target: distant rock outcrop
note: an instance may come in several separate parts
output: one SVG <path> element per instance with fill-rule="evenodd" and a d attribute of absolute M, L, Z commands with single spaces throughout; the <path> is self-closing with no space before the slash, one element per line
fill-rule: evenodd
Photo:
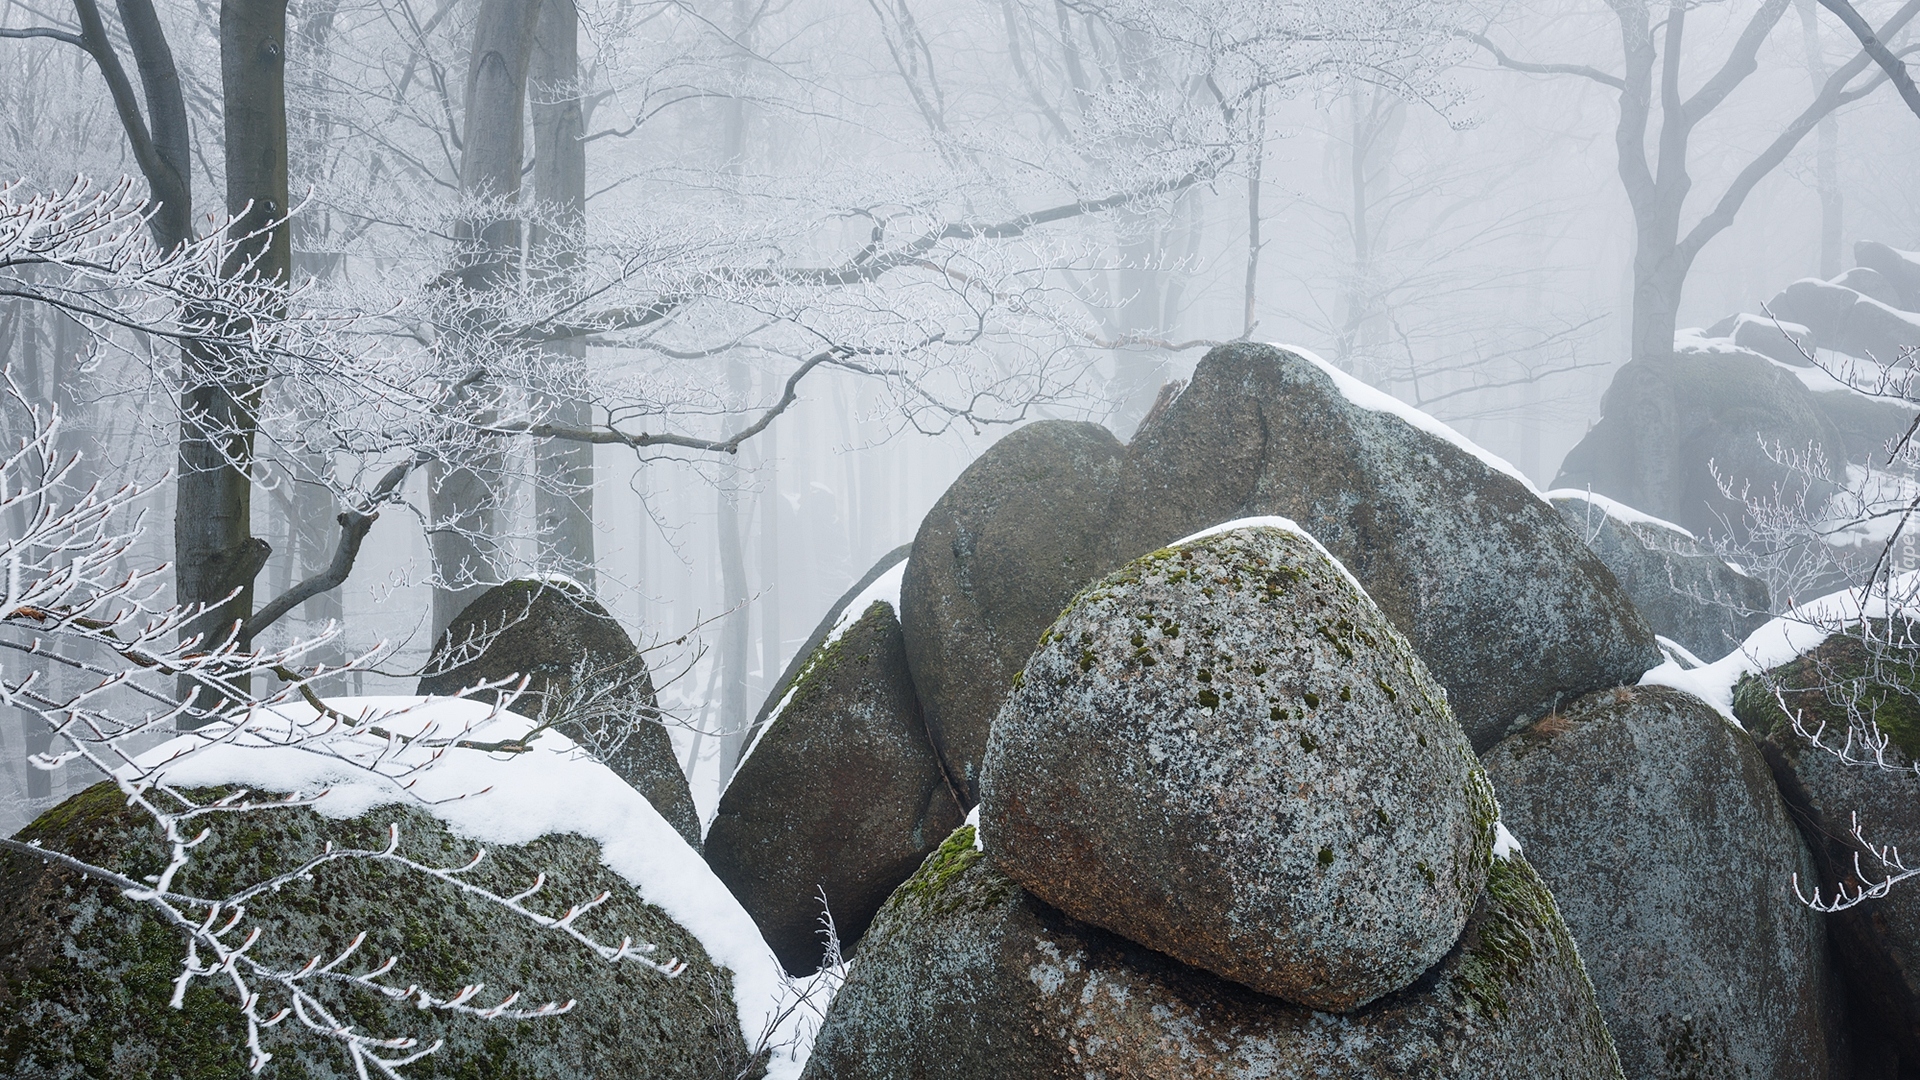
<path fill-rule="evenodd" d="M 1596 494 L 1564 489 L 1547 494 L 1567 522 L 1601 558 L 1655 632 L 1677 642 L 1697 657 L 1710 661 L 1726 654 L 1767 621 L 1771 600 L 1765 583 L 1738 570 L 1712 553 L 1689 532 Z"/>
<path fill-rule="evenodd" d="M 482 982 L 487 1005 L 520 988 L 524 1007 L 575 998 L 578 1007 L 562 1020 L 493 1021 L 356 994 L 353 1015 L 391 1021 L 390 1031 L 446 1045 L 404 1071 L 422 1080 L 492 1077 L 562 1080 L 598 1076 L 732 1080 L 749 1061 L 726 971 L 710 959 L 698 940 L 601 864 L 599 845 L 575 835 L 552 835 L 521 845 L 487 844 L 487 858 L 463 879 L 511 896 L 544 872 L 549 895 L 610 897 L 579 920 L 580 930 L 617 943 L 625 934 L 689 965 L 676 979 L 637 963 L 611 964 L 584 948 L 416 874 L 360 859 L 333 863 L 317 872 L 318 885 L 263 892 L 245 905 L 246 922 L 263 931 L 254 956 L 286 970 L 297 970 L 312 956 L 334 957 L 362 930 L 367 934 L 350 970 L 369 971 L 388 955 L 402 958 L 402 971 L 442 995 Z M 180 935 L 112 886 L 34 857 L 0 855 L 0 1075 L 21 1080 L 90 1077 L 149 1080 L 249 1077 L 246 1027 L 230 988 L 211 977 L 193 983 L 179 1008 L 169 1005 L 186 947 Z M 327 843 L 377 849 L 387 844 L 389 822 L 401 826 L 402 853 L 432 866 L 459 866 L 470 860 L 476 847 L 415 807 L 389 805 L 341 822 L 300 807 L 252 813 L 199 848 L 178 887 L 211 897 L 297 867 Z M 160 871 L 167 848 L 157 828 L 112 784 L 102 782 L 45 814 L 19 835 L 76 857 L 140 874 Z M 337 1045 L 291 1020 L 262 1032 L 271 1077 L 343 1077 L 354 1073 Z M 268 992 L 263 1014 L 282 1007 Z"/>
<path fill-rule="evenodd" d="M 1478 751 L 1570 696 L 1634 680 L 1661 660 L 1653 634 L 1605 567 L 1518 474 L 1424 415 L 1314 360 L 1269 345 L 1236 344 L 1213 349 L 1201 362 L 1190 385 L 1129 445 L 1108 528 L 1111 566 L 1221 521 L 1270 513 L 1294 519 L 1348 568 L 1449 692 L 1451 708 Z"/>
<path fill-rule="evenodd" d="M 1588 695 L 1505 741 L 1485 757 L 1504 818 L 1553 894 L 1579 946 L 1627 1075 L 1652 1080 L 1726 1077 L 1817 1080 L 1835 1074 L 1828 1046 L 1841 1023 L 1828 970 L 1825 925 L 1793 896 L 1794 874 L 1805 880 L 1811 865 L 1764 762 L 1751 740 L 1702 701 L 1676 690 L 1641 687 Z"/>
<path fill-rule="evenodd" d="M 1755 736 L 1813 854 L 1817 872 L 1802 875 L 1803 888 L 1831 901 L 1842 884 L 1852 893 L 1885 877 L 1885 867 L 1852 836 L 1855 816 L 1869 841 L 1920 851 L 1920 784 L 1911 767 L 1920 760 L 1920 672 L 1905 648 L 1871 648 L 1856 634 L 1835 634 L 1803 656 L 1759 676 L 1747 676 L 1734 690 L 1735 714 Z M 1827 917 L 1865 1057 L 1897 1057 L 1903 1077 L 1920 1068 L 1920 896 L 1907 883 L 1880 897 Z M 1862 738 L 1874 729 L 1886 740 L 1886 767 L 1844 763 L 1827 750 L 1811 745 L 1780 706 L 1780 696 L 1798 715 L 1805 732 L 1821 731 L 1827 747 L 1845 747 L 1851 734 L 1856 757 L 1871 760 L 1872 752 Z M 1855 857 L 1870 879 L 1862 882 L 1856 871 Z"/>
<path fill-rule="evenodd" d="M 909 662 L 934 745 L 970 801 L 977 799 L 979 763 L 987 742 L 989 725 L 1039 636 L 1079 588 L 1108 569 L 1097 559 L 1122 447 L 1105 428 L 1089 423 L 1043 421 L 1021 428 L 996 443 L 962 473 L 924 518 L 913 544 L 902 589 L 900 611 Z"/>
<path fill-rule="evenodd" d="M 1246 986 L 1309 1007 L 1345 1012 L 1408 985 L 1452 948 L 1484 884 L 1496 810 L 1484 775 L 1436 683 L 1401 636 L 1337 563 L 1289 523 L 1269 519 L 1239 523 L 1143 557 L 1086 589 L 1049 629 L 994 724 L 983 772 L 981 808 L 988 846 L 1002 872 L 1065 913 Z"/>
<path fill-rule="evenodd" d="M 883 901 L 965 817 L 927 738 L 906 662 L 900 627 L 890 602 L 878 598 L 860 615 L 814 650 L 728 784 L 705 838 L 704 858 L 756 922 L 784 967 L 793 975 L 812 974 L 823 961 L 822 893 L 832 914 L 843 950 L 851 952 Z"/>
<path fill-rule="evenodd" d="M 700 847 L 700 826 L 688 786 L 661 721 L 652 679 L 635 645 L 605 608 L 576 584 L 562 577 L 514 580 L 486 590 L 454 619 L 435 647 L 417 693 L 446 696 L 484 682 L 524 676 L 527 690 L 509 705 L 512 710 L 535 719 L 559 717 L 554 728 L 590 750 L 645 797 L 693 847 Z M 491 702 L 511 689 L 484 692 L 474 696 Z"/>
<path fill-rule="evenodd" d="M 1485 891 L 1456 947 L 1413 986 L 1345 1015 L 1315 1012 L 1246 989 L 1061 914 L 1025 892 L 974 847 L 972 828 L 962 828 L 887 902 L 822 1027 L 802 1080 L 1011 1080 L 1083 1080 L 1090 1075 L 1155 1080 L 1219 1077 L 1309 1078 L 1415 1076 L 1444 1080 L 1617 1080 L 1621 1075 L 1576 950 L 1545 887 L 1519 857 L 1494 859 Z"/>
<path fill-rule="evenodd" d="M 1831 470 L 1880 448 L 1884 439 L 1899 433 L 1910 418 L 1894 408 L 1845 391 L 1813 392 L 1791 371 L 1759 355 L 1729 348 L 1726 352 L 1688 351 L 1666 358 L 1633 360 L 1617 372 L 1602 400 L 1602 417 L 1564 459 L 1554 488 L 1591 490 L 1702 536 L 1742 527 L 1746 507 L 1722 492 L 1719 477 L 1765 492 L 1779 485 L 1790 494 L 1798 489 L 1793 478 L 1773 454 L 1776 447 L 1800 454 L 1812 445 L 1822 451 Z M 1816 508 L 1835 489 L 1817 477 L 1808 501 Z"/>

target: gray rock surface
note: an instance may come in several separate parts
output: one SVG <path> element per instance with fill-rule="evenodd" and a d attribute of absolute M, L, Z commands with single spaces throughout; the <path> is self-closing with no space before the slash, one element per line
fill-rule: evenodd
<path fill-rule="evenodd" d="M 1885 868 L 1852 836 L 1855 814 L 1868 840 L 1920 851 L 1920 781 L 1912 773 L 1846 764 L 1797 733 L 1775 694 L 1783 695 L 1809 732 L 1824 726 L 1826 745 L 1845 746 L 1850 725 L 1855 726 L 1857 747 L 1869 721 L 1888 739 L 1887 762 L 1898 769 L 1920 760 L 1920 672 L 1901 650 L 1876 656 L 1854 635 L 1834 635 L 1811 652 L 1760 677 L 1749 676 L 1735 689 L 1735 713 L 1757 740 L 1815 860 L 1816 872 L 1804 885 L 1831 900 L 1840 884 L 1855 892 L 1865 883 L 1856 875 L 1855 857 L 1875 880 Z M 1908 885 L 1827 918 L 1850 1005 L 1856 1015 L 1857 1055 L 1881 1063 L 1888 1076 L 1920 1073 L 1920 895 Z"/>
<path fill-rule="evenodd" d="M 906 663 L 900 627 L 890 604 L 877 600 L 836 639 L 818 646 L 792 684 L 790 697 L 730 780 L 705 838 L 704 857 L 753 918 L 784 967 L 794 975 L 812 974 L 823 960 L 820 892 L 824 891 L 844 952 L 851 952 L 881 904 L 965 817 L 927 739 Z"/>
<path fill-rule="evenodd" d="M 1711 661 L 1727 654 L 1767 620 L 1771 602 L 1765 582 L 1739 572 L 1686 532 L 1619 509 L 1617 502 L 1583 492 L 1555 491 L 1549 497 L 1568 524 L 1590 544 L 1655 632 L 1675 641 L 1700 658 Z"/>
<path fill-rule="evenodd" d="M 700 847 L 700 825 L 687 784 L 662 723 L 653 684 L 642 657 L 623 629 L 598 601 L 564 579 L 520 579 L 489 588 L 457 616 L 437 643 L 417 690 L 419 694 L 450 695 L 483 682 L 525 675 L 528 687 L 508 708 L 532 718 L 559 718 L 554 728 L 590 750 L 645 797 L 696 850 Z M 495 701 L 499 691 L 487 691 L 474 695 L 478 700 Z"/>
<path fill-rule="evenodd" d="M 966 786 L 969 803 L 977 797 L 979 764 L 992 718 L 1040 635 L 1078 588 L 1107 569 L 1096 558 L 1122 450 L 1116 439 L 1098 424 L 1043 420 L 1007 435 L 967 468 L 926 515 L 915 538 L 902 589 L 900 613 L 909 661 L 933 743 L 953 777 Z"/>
<path fill-rule="evenodd" d="M 901 545 L 880 558 L 871 568 L 830 605 L 825 615 L 796 651 L 779 677 L 770 689 L 747 732 L 742 747 L 749 746 L 786 696 L 794 681 L 809 663 L 818 649 L 825 644 L 839 620 L 842 613 L 882 576 L 907 559 L 911 550 L 911 543 Z"/>
<path fill-rule="evenodd" d="M 1190 385 L 1130 444 L 1109 524 L 1109 566 L 1221 521 L 1269 512 L 1296 520 L 1345 564 L 1447 689 L 1455 716 L 1479 751 L 1548 710 L 1555 700 L 1633 680 L 1661 659 L 1653 635 L 1599 559 L 1521 482 L 1447 439 L 1348 400 L 1321 366 L 1273 346 L 1242 344 L 1215 348 L 1202 360 Z"/>
<path fill-rule="evenodd" d="M 1237 528 L 1146 555 L 1085 590 L 1049 629 L 994 723 L 982 776 L 986 842 L 1003 872 L 1055 908 L 1187 963 L 1300 1005 L 1343 1012 L 1406 986 L 1452 948 L 1482 888 L 1496 813 L 1483 773 L 1438 687 L 1399 632 L 1313 541 L 1290 529 L 1259 525 Z"/>
<path fill-rule="evenodd" d="M 1909 254 L 1875 241 L 1857 241 L 1854 247 L 1855 260 L 1861 266 L 1874 270 L 1896 290 L 1896 299 L 1889 303 L 1908 311 L 1920 311 L 1920 262 L 1916 262 Z"/>
<path fill-rule="evenodd" d="M 1722 494 L 1714 473 L 1767 492 L 1790 478 L 1767 454 L 1768 446 L 1819 447 L 1833 467 L 1881 451 L 1886 439 L 1903 431 L 1911 416 L 1891 406 L 1845 391 L 1819 393 L 1809 390 L 1795 375 L 1758 355 L 1688 352 L 1665 358 L 1632 360 L 1617 372 L 1602 401 L 1603 416 L 1567 455 L 1553 484 L 1556 489 L 1590 489 L 1700 535 L 1725 533 L 1727 521 L 1739 528 L 1745 508 Z M 1819 485 L 1810 495 L 1817 504 L 1833 490 Z"/>
<path fill-rule="evenodd" d="M 1812 868 L 1760 753 L 1750 738 L 1700 700 L 1666 688 L 1644 687 L 1590 695 L 1507 740 L 1484 757 L 1507 825 L 1545 881 L 1579 946 L 1627 1075 L 1637 1078 L 1812 1079 L 1835 1075 L 1828 1048 L 1839 1029 L 1821 919 L 1795 899 L 1792 880 Z"/>
<path fill-rule="evenodd" d="M 1819 346 L 1859 357 L 1877 359 L 1884 364 L 1898 361 L 1902 347 L 1920 344 L 1920 317 L 1909 315 L 1865 296 L 1846 286 L 1807 278 L 1793 283 L 1771 300 L 1769 307 L 1780 318 L 1810 327 Z"/>
<path fill-rule="evenodd" d="M 888 901 L 824 1022 L 803 1080 L 1083 1080 L 1092 1076 L 1138 1080 L 1304 1080 L 1308 1078 L 1419 1077 L 1435 1080 L 1599 1080 L 1621 1076 L 1576 951 L 1546 890 L 1523 860 L 1496 860 L 1486 890 L 1457 947 L 1412 987 L 1349 1014 L 1317 1013 L 1247 990 L 1063 915 L 1028 894 L 973 848 L 971 829 L 964 828 Z"/>
<path fill-rule="evenodd" d="M 488 1005 L 518 988 L 522 1007 L 574 998 L 579 1005 L 563 1019 L 488 1021 L 352 994 L 349 1013 L 365 1032 L 447 1040 L 444 1048 L 403 1070 L 417 1080 L 609 1076 L 729 1080 L 748 1062 L 727 972 L 710 961 L 697 940 L 600 863 L 599 846 L 581 837 L 554 835 L 523 845 L 488 845 L 488 858 L 465 879 L 510 896 L 545 872 L 545 896 L 579 898 L 609 890 L 610 899 L 580 919 L 579 928 L 605 942 L 629 935 L 689 964 L 676 979 L 634 962 L 612 965 L 585 949 L 419 875 L 358 861 L 331 863 L 311 885 L 295 883 L 249 901 L 246 919 L 263 930 L 255 956 L 293 970 L 317 954 L 332 958 L 362 929 L 368 933 L 351 970 L 368 971 L 390 955 L 400 961 L 388 982 L 402 989 L 413 982 L 441 997 L 477 982 Z M 186 949 L 181 936 L 110 886 L 36 858 L 0 854 L 0 1071 L 12 1080 L 241 1080 L 249 1077 L 245 1024 L 231 990 L 217 979 L 197 980 L 177 1010 L 168 1004 Z M 465 863 L 475 848 L 417 809 L 389 804 L 361 818 L 337 822 L 301 807 L 222 818 L 177 884 L 190 893 L 213 896 L 298 866 L 330 841 L 359 848 L 384 846 L 389 821 L 401 825 L 402 853 L 437 867 Z M 111 784 L 101 783 L 49 811 L 19 835 L 136 877 L 160 871 L 166 849 L 157 829 Z M 263 1047 L 273 1055 L 264 1080 L 321 1080 L 355 1075 L 338 1045 L 289 1021 L 263 1031 Z M 283 1005 L 270 991 L 262 995 L 268 1016 Z"/>

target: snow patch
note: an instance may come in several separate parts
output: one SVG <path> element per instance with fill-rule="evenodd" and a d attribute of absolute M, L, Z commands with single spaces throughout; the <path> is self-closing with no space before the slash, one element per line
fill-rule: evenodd
<path fill-rule="evenodd" d="M 1772 669 L 1812 650 L 1828 637 L 1863 618 L 1885 618 L 1892 614 L 1912 613 L 1899 603 L 1889 603 L 1887 596 L 1911 596 L 1920 584 L 1920 570 L 1893 577 L 1885 592 L 1878 592 L 1863 607 L 1858 590 L 1845 590 L 1799 605 L 1757 629 L 1737 648 L 1715 662 L 1689 669 L 1673 658 L 1643 674 L 1639 685 L 1665 686 L 1690 693 L 1714 707 L 1727 720 L 1738 725 L 1733 715 L 1733 690 L 1742 677 Z"/>
<path fill-rule="evenodd" d="M 1352 404 L 1369 411 L 1387 413 L 1397 417 L 1417 429 L 1442 439 L 1473 456 L 1491 468 L 1514 479 L 1536 497 L 1544 498 L 1538 488 L 1512 464 L 1484 449 L 1438 419 L 1374 387 L 1339 369 L 1310 351 L 1297 346 L 1277 343 L 1273 346 L 1299 355 L 1317 366 L 1328 375 L 1342 395 Z"/>
<path fill-rule="evenodd" d="M 1506 827 L 1503 822 L 1495 820 L 1495 836 L 1491 851 L 1493 857 L 1506 861 L 1523 854 L 1521 844 Z"/>
<path fill-rule="evenodd" d="M 831 630 L 816 651 L 827 649 L 876 601 L 885 601 L 898 614 L 900 607 L 900 593 L 908 560 L 902 559 L 844 606 L 837 614 Z M 802 680 L 798 673 L 778 704 L 759 728 L 735 765 L 736 774 L 768 731 L 777 723 Z"/>
<path fill-rule="evenodd" d="M 1371 599 L 1365 589 L 1340 561 L 1313 536 L 1291 519 L 1279 516 L 1255 516 L 1220 523 L 1180 539 L 1166 546 L 1178 547 L 1220 534 L 1237 530 L 1263 527 L 1279 529 L 1303 538 L 1319 551 L 1360 594 Z"/>
<path fill-rule="evenodd" d="M 527 753 L 509 754 L 462 748 L 405 745 L 324 719 L 302 701 L 255 710 L 234 732 L 222 726 L 182 735 L 139 757 L 140 767 L 157 769 L 165 783 L 183 786 L 237 785 L 273 793 L 322 793 L 313 809 L 336 820 L 357 817 L 384 805 L 401 803 L 430 813 L 456 834 L 479 843 L 521 845 L 550 834 L 573 833 L 599 843 L 602 863 L 697 938 L 715 963 L 732 971 L 741 1028 L 750 1045 L 777 1017 L 782 972 L 753 921 L 701 858 L 643 796 L 557 731 L 541 733 Z M 526 736 L 533 720 L 468 698 L 392 697 L 329 698 L 331 708 L 403 738 L 502 740 Z"/>
<path fill-rule="evenodd" d="M 966 817 L 964 824 L 973 827 L 973 845 L 975 850 L 984 852 L 984 846 L 981 828 L 981 807 L 977 804 Z"/>
<path fill-rule="evenodd" d="M 1584 500 L 1610 518 L 1631 525 L 1647 525 L 1675 532 L 1691 540 L 1696 539 L 1688 530 L 1676 524 L 1643 512 L 1603 495 L 1583 489 L 1562 488 L 1546 492 L 1545 497 L 1550 501 L 1562 499 L 1575 499 Z"/>

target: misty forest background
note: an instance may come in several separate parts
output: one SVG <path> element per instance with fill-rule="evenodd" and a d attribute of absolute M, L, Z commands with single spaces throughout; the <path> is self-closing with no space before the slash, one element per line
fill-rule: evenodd
<path fill-rule="evenodd" d="M 501 575 L 559 570 L 584 580 L 645 646 L 698 804 L 707 814 L 762 696 L 835 598 L 885 552 L 911 540 L 922 516 L 961 469 L 1021 419 L 1096 418 L 1126 439 L 1166 381 L 1185 377 L 1208 344 L 1246 336 L 1299 345 L 1453 425 L 1545 487 L 1594 419 L 1610 375 L 1634 355 L 1635 220 L 1616 163 L 1620 91 L 1584 75 L 1505 71 L 1460 28 L 1525 61 L 1621 70 L 1621 24 L 1601 2 L 1447 7 L 1420 62 L 1373 81 L 1333 64 L 1246 100 L 1234 146 L 1188 125 L 1182 109 L 1211 91 L 1146 33 L 1067 0 L 585 0 L 578 6 L 578 91 L 559 75 L 529 80 L 533 128 L 558 105 L 579 106 L 587 243 L 693 263 L 836 264 L 867 245 L 878 213 L 914 223 L 990 220 L 1198 177 L 1114 208 L 1068 215 L 998 251 L 995 272 L 1032 290 L 1022 319 L 981 318 L 982 334 L 900 380 L 822 366 L 801 382 L 798 401 L 735 456 L 599 445 L 592 452 L 590 563 L 555 542 L 541 516 L 536 443 L 509 448 L 496 524 Z M 286 83 L 294 276 L 376 308 L 441 273 L 461 206 L 466 70 L 482 5 L 474 0 L 293 0 L 288 18 Z M 1885 87 L 1837 110 L 1756 185 L 1729 227 L 1706 243 L 1685 282 L 1676 324 L 1701 327 L 1757 304 L 1797 278 L 1840 274 L 1857 239 L 1920 249 L 1920 122 Z M 929 300 L 925 275 L 817 309 L 690 313 L 700 326 L 613 332 L 573 342 L 587 367 L 623 379 L 677 429 L 715 437 L 776 400 L 799 358 L 838 339 L 886 342 L 896 329 L 953 322 L 952 295 Z M 172 561 L 176 414 L 166 380 L 127 349 L 104 349 L 75 323 L 25 301 L 0 302 L 0 349 L 27 391 L 59 402 L 88 477 L 151 486 L 139 560 Z M 0 173 L 34 192 L 140 175 L 120 117 L 90 54 L 46 35 L 0 41 Z M 373 526 L 349 581 L 269 629 L 278 642 L 341 622 L 340 657 L 392 643 L 378 670 L 342 676 L 334 692 L 409 693 L 433 639 L 432 559 L 421 515 L 390 507 Z M 1757 69 L 1691 133 L 1688 216 L 1697 218 L 1860 44 L 1812 0 L 1796 0 L 1757 50 Z M 224 214 L 218 4 L 159 5 L 186 94 L 198 229 Z M 331 556 L 337 493 L 270 462 L 252 499 L 252 531 L 273 545 L 258 591 L 277 596 Z M 47 736 L 18 714 L 0 722 L 0 835 L 93 779 L 26 767 Z M 1723 62 L 1755 5 L 1708 2 L 1689 11 L 1683 79 L 1695 86 Z M 999 371 L 1045 369 L 1050 381 L 957 416 L 934 383 L 963 366 L 976 387 Z M 7 0 L 0 27 L 66 27 L 73 12 Z M 534 205 L 537 129 L 524 139 L 524 200 Z M 425 470 L 408 477 L 411 504 L 425 506 Z M 1898 5 L 1858 5 L 1876 25 Z M 806 333 L 755 339 L 772 322 Z"/>

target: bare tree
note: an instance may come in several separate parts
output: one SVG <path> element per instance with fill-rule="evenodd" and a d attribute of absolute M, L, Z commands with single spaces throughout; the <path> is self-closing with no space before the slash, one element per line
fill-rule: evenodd
<path fill-rule="evenodd" d="M 1689 18 L 1696 6 L 1684 0 L 1608 0 L 1607 5 L 1619 27 L 1621 74 L 1588 64 L 1514 59 L 1485 33 L 1467 34 L 1497 66 L 1527 74 L 1582 77 L 1619 93 L 1615 137 L 1619 174 L 1635 220 L 1631 345 L 1635 359 L 1671 356 L 1682 289 L 1694 261 L 1709 241 L 1728 228 L 1755 187 L 1785 160 L 1802 139 L 1834 111 L 1873 92 L 1888 77 L 1867 48 L 1832 71 L 1807 105 L 1784 123 L 1771 141 L 1745 164 L 1697 219 L 1686 224 L 1686 202 L 1693 188 L 1690 155 L 1694 134 L 1760 66 L 1758 53 L 1789 6 L 1788 0 L 1762 0 L 1745 23 L 1729 51 L 1691 94 L 1683 90 L 1683 63 Z M 1870 34 L 1878 41 L 1894 40 L 1920 12 L 1920 3 L 1905 3 Z"/>

